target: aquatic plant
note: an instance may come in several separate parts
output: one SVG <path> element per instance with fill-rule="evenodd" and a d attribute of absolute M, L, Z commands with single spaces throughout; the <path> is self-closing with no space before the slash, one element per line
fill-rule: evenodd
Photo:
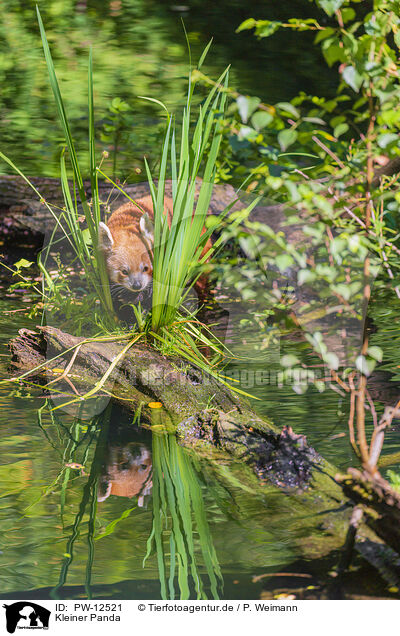
<path fill-rule="evenodd" d="M 72 188 L 69 183 L 65 150 L 61 152 L 60 171 L 65 208 L 59 210 L 43 199 L 28 178 L 4 154 L 0 155 L 33 189 L 52 215 L 55 223 L 47 244 L 38 257 L 38 263 L 42 276 L 42 297 L 46 318 L 62 322 L 77 335 L 84 333 L 87 341 L 128 340 L 109 368 L 90 391 L 55 407 L 57 409 L 94 396 L 101 390 L 114 369 L 133 345 L 141 339 L 166 352 L 179 356 L 229 386 L 225 377 L 218 373 L 218 365 L 230 353 L 198 317 L 198 311 L 185 303 L 193 286 L 203 271 L 202 267 L 219 246 L 220 238 L 212 245 L 207 243 L 217 223 L 205 228 L 216 172 L 216 161 L 221 141 L 221 120 L 225 106 L 228 82 L 228 68 L 223 72 L 215 85 L 209 92 L 194 121 L 192 105 L 195 84 L 189 71 L 188 93 L 179 133 L 175 126 L 175 118 L 157 98 L 145 98 L 162 106 L 167 111 L 167 126 L 161 154 L 157 188 L 146 160 L 146 168 L 154 210 L 153 278 L 152 307 L 148 315 L 132 303 L 132 314 L 137 320 L 128 333 L 115 315 L 104 258 L 99 246 L 99 226 L 102 216 L 98 178 L 102 176 L 134 203 L 119 185 L 106 175 L 96 161 L 94 119 L 92 52 L 89 53 L 88 76 L 88 112 L 89 118 L 88 147 L 91 199 L 85 192 L 83 173 L 78 158 L 40 12 L 37 7 L 37 14 L 50 83 L 66 144 L 72 177 Z M 173 211 L 170 224 L 164 210 L 165 188 L 167 169 L 170 173 L 172 184 Z M 75 347 L 70 361 L 60 379 L 67 378 L 82 342 Z M 211 40 L 200 57 L 197 70 L 201 68 L 211 44 Z M 221 214 L 220 225 L 236 201 L 232 201 Z M 62 262 L 60 250 L 67 253 L 67 263 Z M 78 277 L 79 291 L 73 289 Z M 176 137 L 180 134 L 178 151 Z M 258 202 L 255 198 L 249 210 Z M 232 386 L 239 393 L 248 394 Z M 197 178 L 202 174 L 200 186 Z"/>
<path fill-rule="evenodd" d="M 180 599 L 190 599 L 192 587 L 197 599 L 208 599 L 208 593 L 205 588 L 200 569 L 200 560 L 197 553 L 200 548 L 211 593 L 211 598 L 218 599 L 222 581 L 222 576 L 206 517 L 201 486 L 187 451 L 180 447 L 174 435 L 160 434 L 153 433 L 153 527 L 147 543 L 147 553 L 144 559 L 144 565 L 152 552 L 156 552 L 161 588 L 161 598 L 166 599 L 175 599 L 177 595 L 175 588 L 177 583 Z"/>
<path fill-rule="evenodd" d="M 152 326 L 155 332 L 172 322 L 181 303 L 185 288 L 191 280 L 196 267 L 210 257 L 216 247 L 210 247 L 203 256 L 203 252 L 212 229 L 203 232 L 211 198 L 216 171 L 216 161 L 221 140 L 221 130 L 220 121 L 224 111 L 228 78 L 228 69 L 226 69 L 208 95 L 203 106 L 199 106 L 199 115 L 191 135 L 192 99 L 195 86 L 190 75 L 186 105 L 183 112 L 180 140 L 180 153 L 176 148 L 176 134 L 174 120 L 167 111 L 168 125 L 162 150 L 157 189 L 156 188 L 147 161 L 145 162 L 154 208 L 154 240 Z M 170 173 L 172 181 L 173 215 L 170 225 L 164 209 L 165 185 L 168 155 L 170 155 Z M 203 178 L 196 202 L 196 181 L 205 158 Z M 211 43 L 210 41 L 198 64 L 200 68 Z M 223 82 L 223 89 L 218 86 Z"/>
<path fill-rule="evenodd" d="M 0 157 L 12 167 L 30 186 L 49 211 L 54 220 L 55 225 L 48 242 L 38 257 L 38 263 L 42 276 L 42 296 L 49 310 L 54 307 L 63 308 L 67 306 L 72 293 L 69 278 L 58 275 L 56 278 L 50 274 L 49 256 L 60 241 L 60 235 L 66 246 L 62 249 L 72 250 L 73 255 L 71 262 L 83 274 L 88 291 L 83 308 L 83 312 L 79 310 L 79 304 L 75 302 L 75 324 L 79 324 L 83 314 L 93 310 L 93 322 L 98 327 L 101 323 L 105 329 L 115 329 L 116 323 L 104 260 L 101 252 L 97 249 L 99 224 L 101 217 L 95 147 L 93 85 L 92 52 L 89 53 L 88 76 L 88 112 L 89 118 L 88 141 L 88 152 L 90 168 L 91 198 L 86 197 L 83 175 L 79 162 L 46 35 L 38 7 L 37 14 L 50 83 L 67 147 L 73 178 L 73 186 L 71 190 L 68 180 L 64 150 L 60 158 L 60 176 L 65 205 L 62 211 L 44 200 L 31 182 L 10 159 L 0 152 Z M 86 228 L 82 227 L 82 215 L 86 223 Z"/>

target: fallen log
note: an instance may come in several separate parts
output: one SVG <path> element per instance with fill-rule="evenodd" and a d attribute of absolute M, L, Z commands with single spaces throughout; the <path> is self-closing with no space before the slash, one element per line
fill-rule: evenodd
<path fill-rule="evenodd" d="M 289 427 L 282 432 L 269 420 L 260 418 L 245 400 L 211 376 L 202 372 L 196 367 L 177 358 L 164 356 L 148 344 L 137 343 L 129 349 L 99 390 L 101 396 L 115 400 L 133 412 L 151 403 L 160 402 L 164 408 L 155 410 L 149 408 L 143 413 L 150 423 L 155 412 L 159 414 L 157 421 L 161 424 L 173 425 L 181 444 L 207 452 L 215 448 L 238 460 L 244 460 L 252 469 L 259 481 L 268 480 L 283 488 L 306 490 L 311 482 L 317 483 L 323 474 L 337 498 L 342 501 L 341 492 L 333 480 L 334 470 L 307 443 L 304 436 L 295 435 Z M 48 381 L 44 385 L 55 404 L 60 405 L 87 393 L 105 374 L 126 343 L 114 342 L 87 342 L 84 338 L 73 336 L 53 327 L 45 326 L 36 333 L 23 328 L 10 344 L 12 366 L 28 378 L 40 376 Z M 74 362 L 66 377 L 64 372 L 74 354 Z M 71 384 L 76 392 L 75 396 L 70 390 Z"/>
<path fill-rule="evenodd" d="M 100 408 L 105 408 L 104 400 L 112 399 L 136 415 L 139 411 L 141 424 L 155 432 L 166 429 L 174 432 L 179 443 L 191 452 L 196 462 L 201 463 L 203 473 L 210 484 L 216 483 L 226 492 L 230 493 L 230 500 L 237 510 L 246 510 L 249 495 L 271 503 L 274 511 L 271 523 L 284 528 L 297 554 L 308 560 L 326 557 L 334 569 L 339 553 L 344 544 L 352 506 L 347 497 L 357 502 L 357 496 L 345 485 L 344 492 L 335 477 L 336 470 L 306 443 L 306 439 L 286 427 L 281 431 L 269 420 L 258 416 L 247 401 L 213 378 L 177 358 L 162 355 L 150 345 L 137 343 L 133 345 L 119 361 L 99 392 Z M 119 342 L 89 342 L 46 325 L 35 332 L 23 329 L 10 344 L 12 366 L 18 377 L 24 372 L 26 379 L 39 378 L 53 405 L 61 405 L 71 399 L 71 384 L 76 392 L 72 399 L 82 396 L 96 385 L 126 344 Z M 360 553 L 366 539 L 376 542 L 376 534 L 395 548 L 392 539 L 395 534 L 391 525 L 390 537 L 372 523 L 373 532 L 365 524 L 358 529 L 355 547 Z M 150 409 L 150 402 L 162 402 L 163 409 Z M 75 360 L 67 375 L 63 377 L 73 355 Z M 83 403 L 80 399 L 75 405 L 80 410 Z"/>
<path fill-rule="evenodd" d="M 54 218 L 44 202 L 46 202 L 56 209 L 65 207 L 60 180 L 55 178 L 32 177 L 28 178 L 40 194 L 41 200 L 26 181 L 21 176 L 7 175 L 0 175 L 0 222 L 12 227 L 14 232 L 28 230 L 38 235 L 43 235 L 52 231 L 55 225 Z M 99 183 L 99 197 L 105 212 L 111 212 L 127 201 L 126 197 L 110 183 L 104 181 Z M 228 185 L 215 185 L 209 209 L 212 214 L 218 214 L 237 197 L 232 186 Z M 122 184 L 121 186 L 126 194 L 133 199 L 138 199 L 151 193 L 147 182 L 132 184 Z M 172 196 L 172 183 L 167 180 L 165 190 L 166 196 Z M 91 193 L 90 182 L 84 182 L 85 195 L 90 199 Z M 198 191 L 202 181 L 198 179 Z"/>
<path fill-rule="evenodd" d="M 239 507 L 242 498 L 247 499 L 249 493 L 263 498 L 280 493 L 280 519 L 288 528 L 300 523 L 304 530 L 296 540 L 298 551 L 309 558 L 329 554 L 343 545 L 349 510 L 341 489 L 334 480 L 335 469 L 308 445 L 304 436 L 297 435 L 289 428 L 279 429 L 269 420 L 258 416 L 247 401 L 213 378 L 191 365 L 176 358 L 162 355 L 149 345 L 137 343 L 133 345 L 115 367 L 96 397 L 98 401 L 112 399 L 137 415 L 139 409 L 141 423 L 156 432 L 162 428 L 175 432 L 179 444 L 191 450 L 199 461 L 205 462 L 208 472 L 229 491 Z M 23 371 L 26 380 L 38 377 L 54 406 L 59 406 L 86 394 L 99 381 L 126 344 L 119 342 L 89 342 L 46 325 L 35 332 L 24 330 L 10 343 L 11 363 L 18 378 Z M 76 403 L 65 409 L 76 407 L 75 414 L 81 413 L 82 400 L 78 399 Z M 66 377 L 62 375 L 74 355 L 74 362 Z M 161 402 L 164 408 L 154 409 L 148 405 L 153 402 Z M 98 408 L 105 408 L 105 403 L 98 402 Z M 71 385 L 76 392 L 71 394 Z"/>
<path fill-rule="evenodd" d="M 29 185 L 22 177 L 13 175 L 0 175 L 0 234 L 10 235 L 10 237 L 25 237 L 28 231 L 31 238 L 41 245 L 43 236 L 52 232 L 55 225 L 55 220 L 44 202 L 54 206 L 56 211 L 65 207 L 60 180 L 55 178 L 32 177 L 28 178 L 43 198 L 38 197 Z M 287 223 L 287 206 L 280 204 L 255 206 L 250 215 L 250 221 L 268 224 L 275 232 L 282 230 L 290 243 L 299 243 L 305 239 L 300 223 Z M 216 184 L 213 188 L 209 209 L 210 214 L 217 215 L 221 214 L 225 208 L 237 199 L 238 195 L 230 184 Z M 99 181 L 99 198 L 105 215 L 112 212 L 127 201 L 126 197 L 111 184 L 105 181 Z M 151 193 L 147 181 L 133 184 L 121 184 L 124 191 L 131 199 L 138 199 Z M 242 192 L 239 201 L 232 207 L 232 211 L 243 208 L 252 201 L 252 196 Z M 172 183 L 167 179 L 165 189 L 166 196 L 172 196 Z M 90 182 L 85 181 L 84 186 L 86 195 L 90 200 L 91 192 Z M 197 178 L 197 194 L 201 184 L 201 179 Z"/>
<path fill-rule="evenodd" d="M 62 208 L 64 204 L 60 180 L 56 178 L 34 177 L 29 177 L 30 181 L 39 192 L 42 197 L 41 201 L 29 185 L 20 175 L 0 175 L 0 222 L 6 220 L 6 225 L 12 224 L 14 231 L 23 231 L 27 229 L 36 234 L 43 234 L 54 226 L 54 220 L 44 201 Z M 304 236 L 301 230 L 301 224 L 292 224 L 287 229 L 285 211 L 288 206 L 281 204 L 257 206 L 250 216 L 251 220 L 269 224 L 274 231 L 283 230 L 289 241 L 296 242 L 303 240 Z M 238 196 L 230 184 L 216 184 L 213 189 L 213 193 L 210 205 L 210 212 L 217 215 Z M 111 212 L 126 201 L 125 197 L 111 184 L 106 181 L 99 181 L 99 189 L 100 201 Z M 382 176 L 392 176 L 400 171 L 400 159 L 396 157 L 375 170 L 373 184 L 376 188 Z M 132 198 L 139 198 L 151 193 L 147 182 L 132 184 L 122 184 L 124 191 Z M 86 181 L 83 186 L 89 199 L 91 189 L 90 182 Z M 172 192 L 171 182 L 167 181 L 165 191 L 167 196 L 171 196 Z M 199 186 L 202 181 L 198 179 Z"/>

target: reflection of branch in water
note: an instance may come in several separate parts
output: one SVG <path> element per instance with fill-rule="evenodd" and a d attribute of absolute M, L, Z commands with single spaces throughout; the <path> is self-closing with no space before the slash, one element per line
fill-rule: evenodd
<path fill-rule="evenodd" d="M 252 582 L 255 583 L 265 578 L 274 577 L 290 577 L 307 578 L 311 579 L 313 578 L 311 574 L 303 573 L 299 573 L 291 572 L 293 573 L 283 572 L 275 572 L 273 573 L 266 573 L 252 577 Z"/>

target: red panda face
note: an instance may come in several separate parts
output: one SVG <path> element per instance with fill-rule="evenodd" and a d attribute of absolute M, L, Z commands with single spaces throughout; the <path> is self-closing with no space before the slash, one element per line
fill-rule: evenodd
<path fill-rule="evenodd" d="M 143 505 L 143 497 L 151 492 L 152 484 L 151 480 L 152 466 L 152 458 L 150 453 L 144 445 L 139 443 L 131 443 L 124 446 L 110 446 L 107 450 L 107 461 L 99 483 L 98 498 L 99 503 L 105 501 L 109 495 L 113 495 L 130 498 L 139 495 L 138 506 Z"/>
<path fill-rule="evenodd" d="M 139 244 L 127 247 L 123 246 L 116 246 L 106 258 L 106 264 L 110 282 L 121 286 L 133 292 L 137 292 L 144 291 L 148 286 L 152 284 L 152 264 L 149 256 L 147 252 L 143 251 L 144 248 L 142 243 L 138 241 Z"/>
<path fill-rule="evenodd" d="M 99 230 L 99 246 L 105 257 L 108 275 L 112 286 L 121 287 L 135 293 L 143 291 L 152 286 L 152 275 L 153 271 L 151 254 L 152 238 L 148 233 L 142 231 L 142 223 L 138 231 L 132 231 L 123 226 L 113 227 L 113 233 L 104 223 L 100 223 Z"/>

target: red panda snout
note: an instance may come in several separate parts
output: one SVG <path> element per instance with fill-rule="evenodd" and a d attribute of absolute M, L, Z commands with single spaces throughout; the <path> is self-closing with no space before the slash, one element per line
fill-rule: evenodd
<path fill-rule="evenodd" d="M 106 260 L 107 269 L 110 281 L 112 283 L 120 285 L 129 290 L 136 292 L 143 290 L 152 284 L 152 264 L 147 254 L 143 254 L 139 259 L 131 259 L 127 258 L 127 251 L 123 250 L 122 259 L 120 250 L 115 250 Z"/>

